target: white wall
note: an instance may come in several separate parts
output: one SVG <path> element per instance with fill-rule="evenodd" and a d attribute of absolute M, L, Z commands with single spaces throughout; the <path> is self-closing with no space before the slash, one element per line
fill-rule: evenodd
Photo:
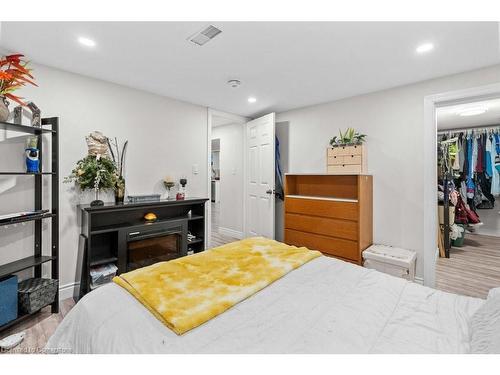
<path fill-rule="evenodd" d="M 317 172 L 324 173 L 326 168 L 325 150 L 331 137 L 338 134 L 338 130 L 353 127 L 367 135 L 368 163 L 368 172 L 374 176 L 374 241 L 412 249 L 418 251 L 417 276 L 423 277 L 423 231 L 425 218 L 423 214 L 424 186 L 423 182 L 424 170 L 423 156 L 424 148 L 424 97 L 428 95 L 500 82 L 500 64 L 492 67 L 360 96 L 277 114 L 277 133 L 280 138 L 284 171 L 294 173 Z M 277 215 L 283 216 L 282 207 L 278 205 Z M 281 237 L 283 228 L 281 223 L 279 230 Z"/>
<path fill-rule="evenodd" d="M 161 181 L 164 176 L 171 175 L 177 180 L 184 175 L 188 180 L 188 194 L 192 196 L 208 197 L 206 164 L 207 160 L 207 108 L 194 105 L 39 65 L 33 65 L 35 78 L 40 87 L 22 89 L 21 95 L 34 102 L 41 108 L 43 117 L 58 116 L 60 120 L 60 270 L 61 285 L 74 283 L 79 229 L 79 214 L 76 204 L 87 203 L 92 199 L 89 193 L 81 197 L 71 185 L 62 183 L 63 177 L 69 174 L 76 161 L 86 155 L 87 149 L 84 137 L 94 130 L 102 131 L 105 135 L 129 140 L 126 168 L 127 194 L 162 193 L 164 189 Z M 33 203 L 30 177 L 6 178 L 0 179 L 0 214 L 32 208 Z M 20 226 L 0 229 L 0 265 L 30 254 L 32 247 L 32 225 Z M 4 169 L 8 165 L 17 170 L 23 170 L 23 152 L 25 138 L 12 138 L 0 130 L 0 168 Z M 192 174 L 192 164 L 198 164 L 199 175 Z M 114 200 L 111 193 L 105 200 Z M 48 237 L 51 231 L 45 231 Z"/>
<path fill-rule="evenodd" d="M 220 152 L 219 156 L 220 170 L 220 214 L 219 231 L 223 234 L 235 236 L 243 236 L 243 149 L 244 124 L 229 124 L 231 125 L 218 126 L 212 128 L 212 139 L 220 138 Z"/>

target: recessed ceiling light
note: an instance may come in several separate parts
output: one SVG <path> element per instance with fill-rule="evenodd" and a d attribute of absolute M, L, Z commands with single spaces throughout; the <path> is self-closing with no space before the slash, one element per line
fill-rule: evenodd
<path fill-rule="evenodd" d="M 249 97 L 248 100 L 249 103 L 254 103 L 258 100 L 254 97 Z"/>
<path fill-rule="evenodd" d="M 456 113 L 460 116 L 465 117 L 479 115 L 484 113 L 487 112 L 488 108 L 484 107 L 468 107 L 470 108 L 466 108 L 456 111 Z"/>
<path fill-rule="evenodd" d="M 78 40 L 79 43 L 87 47 L 94 47 L 96 46 L 96 42 L 94 40 L 84 37 L 79 37 Z"/>
<path fill-rule="evenodd" d="M 432 51 L 434 49 L 434 45 L 431 43 L 423 43 L 416 48 L 416 52 L 420 54 Z"/>

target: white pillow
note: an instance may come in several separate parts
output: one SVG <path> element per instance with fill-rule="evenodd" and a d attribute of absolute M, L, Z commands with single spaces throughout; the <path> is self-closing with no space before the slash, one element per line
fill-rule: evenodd
<path fill-rule="evenodd" d="M 482 354 L 500 354 L 500 288 L 495 288 L 489 291 L 487 300 L 485 302 L 472 317 L 470 322 L 471 334 L 471 353 Z"/>

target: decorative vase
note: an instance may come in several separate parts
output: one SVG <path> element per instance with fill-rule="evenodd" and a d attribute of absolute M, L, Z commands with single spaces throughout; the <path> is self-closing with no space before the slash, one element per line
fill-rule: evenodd
<path fill-rule="evenodd" d="M 125 189 L 125 181 L 123 177 L 118 177 L 115 187 L 115 204 L 122 204 L 124 203 Z"/>
<path fill-rule="evenodd" d="M 4 96 L 0 96 L 0 122 L 4 122 L 8 119 L 10 112 L 8 108 L 9 103 L 5 97 Z"/>
<path fill-rule="evenodd" d="M 95 188 L 95 200 L 90 203 L 90 206 L 94 207 L 95 206 L 103 206 L 104 204 L 104 202 L 103 201 L 99 199 L 99 188 Z"/>

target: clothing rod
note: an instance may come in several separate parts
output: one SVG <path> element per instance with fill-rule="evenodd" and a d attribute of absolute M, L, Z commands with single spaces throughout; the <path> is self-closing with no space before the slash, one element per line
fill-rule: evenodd
<path fill-rule="evenodd" d="M 483 126 L 485 125 L 471 127 L 463 128 L 448 129 L 440 130 L 439 129 L 438 134 L 444 134 L 452 132 L 459 132 L 463 131 L 464 132 L 470 130 L 480 130 L 484 129 L 485 130 L 489 129 L 500 128 L 500 124 L 494 124 L 496 125 L 491 125 Z"/>

